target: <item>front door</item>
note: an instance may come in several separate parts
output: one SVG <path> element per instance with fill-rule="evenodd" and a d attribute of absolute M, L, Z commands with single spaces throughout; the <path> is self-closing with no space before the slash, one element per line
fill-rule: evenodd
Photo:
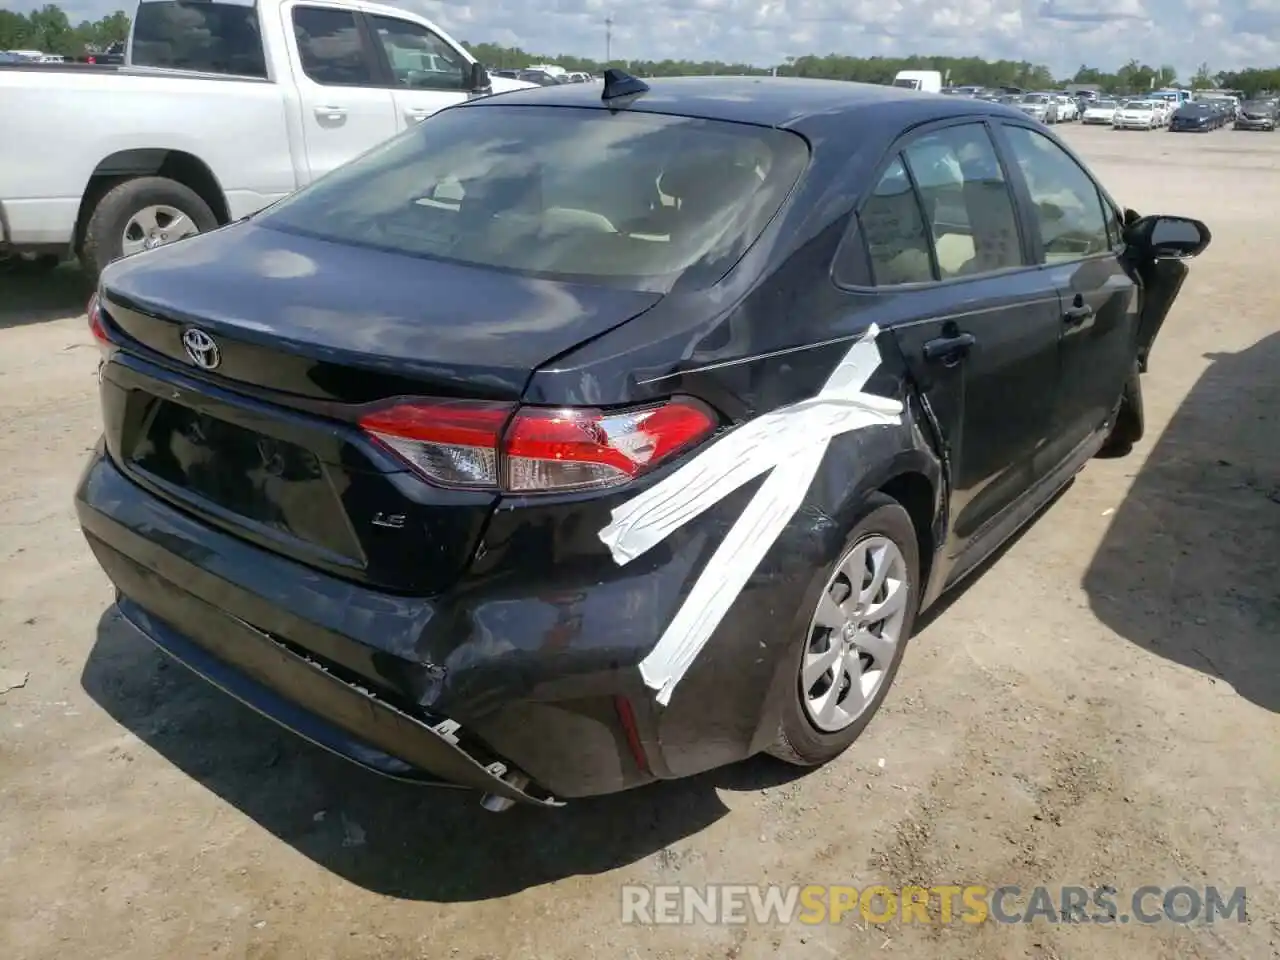
<path fill-rule="evenodd" d="M 359 14 L 352 10 L 316 5 L 298 5 L 282 9 L 287 35 L 292 38 L 291 49 L 301 108 L 300 120 L 310 175 L 313 180 L 362 154 L 398 132 L 393 94 L 383 85 L 376 51 Z"/>
<path fill-rule="evenodd" d="M 1120 218 L 1083 166 L 1043 132 L 1011 123 L 1000 128 L 1017 173 L 1014 178 L 1027 211 L 1034 255 L 1061 295 L 1063 306 L 1060 331 L 1060 369 L 1050 442 L 1042 452 L 1041 470 L 1048 473 L 1107 428 L 1137 356 L 1139 289 L 1121 259 Z"/>
<path fill-rule="evenodd" d="M 470 62 L 447 42 L 423 25 L 397 17 L 370 14 L 367 22 L 385 60 L 385 68 L 390 78 L 398 129 L 404 129 L 425 119 L 439 110 L 466 100 L 470 81 Z"/>
<path fill-rule="evenodd" d="M 1039 478 L 1035 465 L 1049 433 L 1057 378 L 1060 301 L 1052 280 L 1028 265 L 1009 185 L 985 123 L 968 122 L 924 131 L 909 141 L 887 166 L 873 195 L 859 212 L 859 224 L 869 255 L 873 282 L 879 293 L 881 323 L 891 328 L 906 365 L 942 432 L 951 484 L 949 532 L 944 561 L 959 572 L 968 551 L 981 543 L 983 533 L 1023 499 Z"/>

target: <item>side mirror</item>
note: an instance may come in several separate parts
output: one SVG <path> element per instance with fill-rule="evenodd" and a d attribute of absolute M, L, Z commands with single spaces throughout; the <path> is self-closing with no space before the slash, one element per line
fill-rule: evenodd
<path fill-rule="evenodd" d="M 480 62 L 476 61 L 470 65 L 468 79 L 468 91 L 473 96 L 484 96 L 492 93 L 492 84 L 486 68 Z"/>
<path fill-rule="evenodd" d="M 1126 227 L 1126 241 L 1140 248 L 1149 256 L 1155 259 L 1189 259 L 1197 256 L 1207 248 L 1212 238 L 1211 232 L 1203 222 L 1189 218 L 1174 216 L 1151 216 L 1138 219 Z"/>

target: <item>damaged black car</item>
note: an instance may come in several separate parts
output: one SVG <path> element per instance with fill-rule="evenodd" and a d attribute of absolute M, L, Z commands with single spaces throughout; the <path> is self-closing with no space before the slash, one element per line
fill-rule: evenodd
<path fill-rule="evenodd" d="M 1142 380 L 1156 335 L 1209 231 L 1197 220 L 1126 212 L 1059 138 L 1019 110 L 1002 104 L 841 82 L 735 77 L 639 80 L 611 70 L 604 82 L 514 92 L 453 106 L 268 209 L 222 229 L 115 262 L 103 274 L 87 316 L 103 355 L 99 373 L 104 432 L 74 495 L 82 532 L 116 589 L 118 613 L 137 632 L 236 699 L 357 765 L 407 781 L 475 788 L 493 810 L 518 802 L 549 805 L 689 775 L 764 752 L 805 767 L 833 760 L 857 738 L 888 694 L 918 615 L 975 568 L 1103 449 L 1122 453 L 1142 436 Z"/>

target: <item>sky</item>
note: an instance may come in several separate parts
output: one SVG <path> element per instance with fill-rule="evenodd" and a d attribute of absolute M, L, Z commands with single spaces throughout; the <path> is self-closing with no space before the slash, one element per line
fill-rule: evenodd
<path fill-rule="evenodd" d="M 1280 64 L 1280 0 L 628 0 L 391 0 L 394 4 L 423 14 L 459 40 L 498 43 L 540 53 L 565 53 L 604 59 L 606 15 L 614 17 L 612 51 L 614 58 L 719 60 L 768 66 L 802 54 L 895 55 L 912 53 L 980 56 L 1045 63 L 1059 76 L 1069 76 L 1081 63 L 1112 70 L 1133 57 L 1151 65 L 1172 64 L 1188 80 L 1202 61 L 1213 71 Z M 72 20 L 95 19 L 121 6 L 121 0 L 64 0 Z M 0 0 L 0 8 L 30 9 L 45 0 Z"/>

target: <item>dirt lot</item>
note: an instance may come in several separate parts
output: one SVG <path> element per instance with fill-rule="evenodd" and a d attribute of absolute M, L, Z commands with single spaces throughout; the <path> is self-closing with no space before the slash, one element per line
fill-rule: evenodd
<path fill-rule="evenodd" d="M 110 591 L 78 533 L 69 497 L 98 428 L 92 345 L 79 312 L 86 291 L 71 268 L 35 285 L 0 279 L 0 688 L 0 769 L 0 939 L 9 958 L 533 958 L 998 957 L 1259 958 L 1280 955 L 1280 750 L 1280 551 L 1280 287 L 1277 283 L 1280 135 L 1128 133 L 1066 129 L 1122 201 L 1144 212 L 1186 213 L 1204 218 L 1215 231 L 1157 345 L 1147 382 L 1148 436 L 1128 459 L 1095 461 L 1037 522 L 916 638 L 893 696 L 863 739 L 838 762 L 800 779 L 764 760 L 547 814 L 521 809 L 498 818 L 480 811 L 474 797 L 421 792 L 368 777 L 283 733 L 189 676 L 107 618 Z M 1055 926 L 762 926 L 628 927 L 619 923 L 621 883 L 786 883 L 1081 884 L 1248 887 L 1248 923 Z"/>

